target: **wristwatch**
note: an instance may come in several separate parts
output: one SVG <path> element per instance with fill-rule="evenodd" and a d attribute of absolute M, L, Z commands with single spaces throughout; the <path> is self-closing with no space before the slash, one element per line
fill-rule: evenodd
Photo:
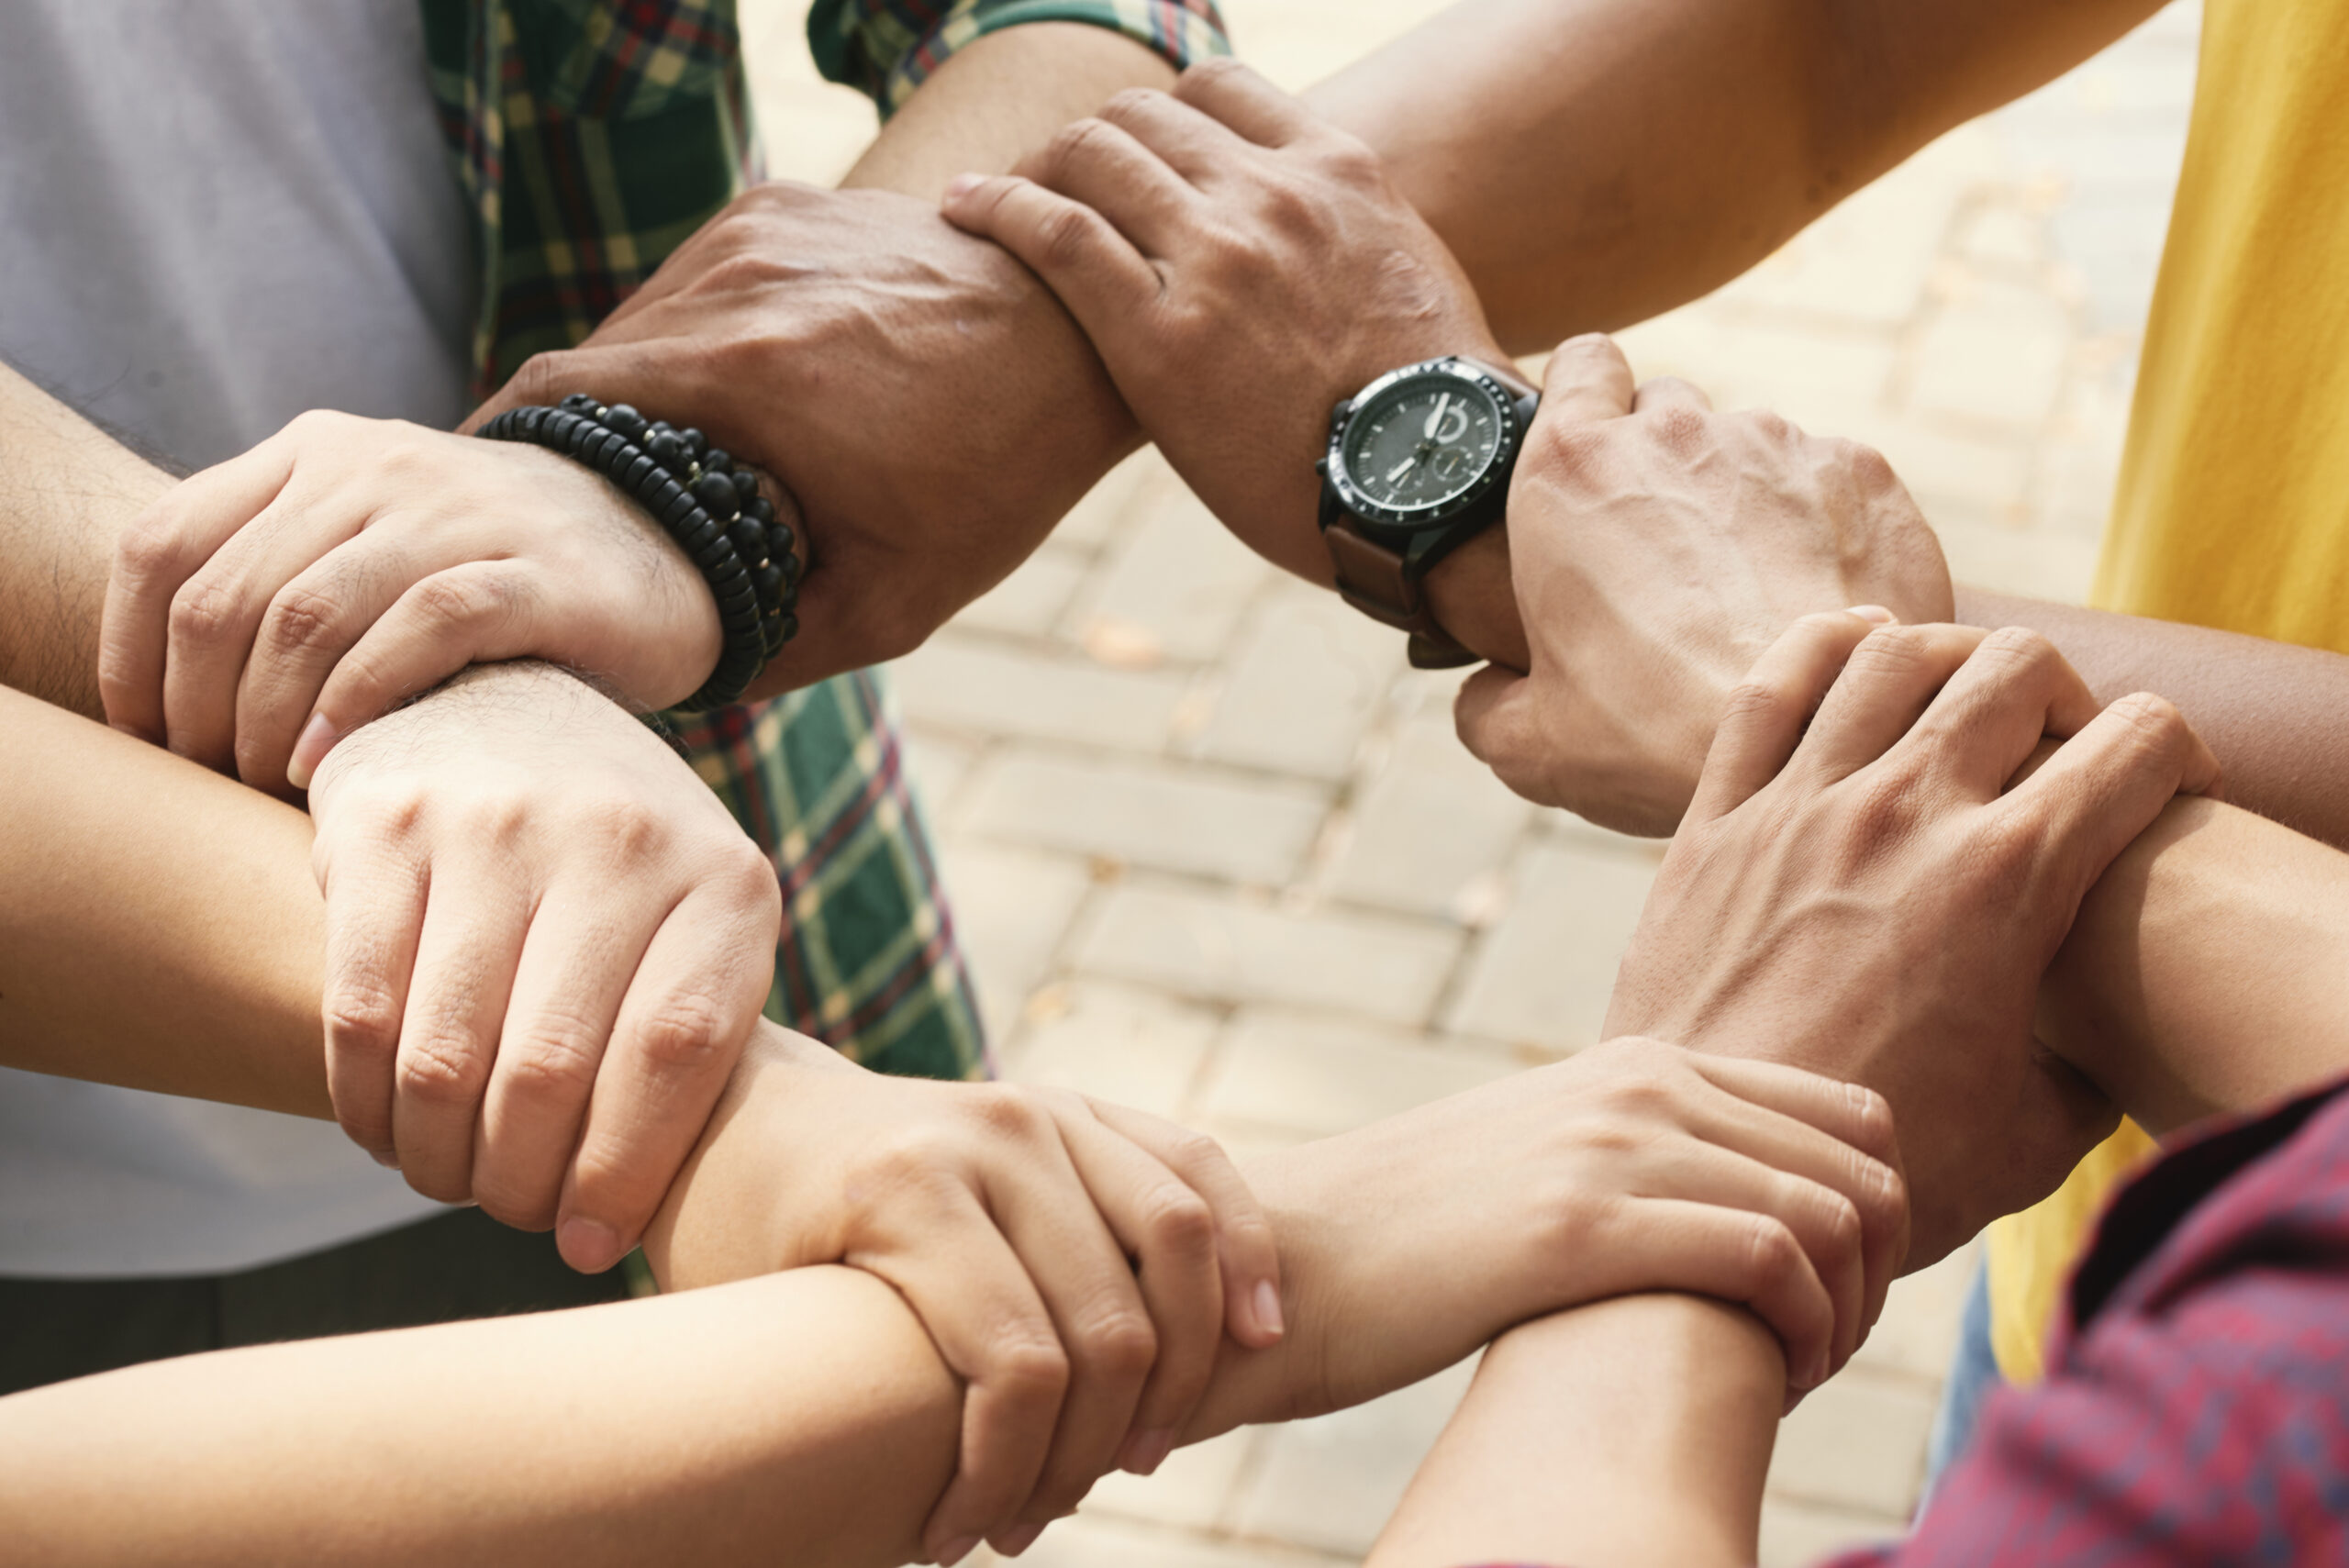
<path fill-rule="evenodd" d="M 1418 668 L 1448 668 L 1477 660 L 1437 623 L 1426 602 L 1421 580 L 1432 565 L 1504 515 L 1508 484 L 1540 393 L 1507 369 L 1449 355 L 1407 366 L 1381 376 L 1334 410 L 1327 454 L 1317 466 L 1322 479 L 1319 521 L 1342 597 L 1364 613 L 1409 634 L 1409 662 Z"/>

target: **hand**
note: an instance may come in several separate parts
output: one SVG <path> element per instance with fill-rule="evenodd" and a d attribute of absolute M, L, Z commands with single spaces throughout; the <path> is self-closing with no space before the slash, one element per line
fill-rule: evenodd
<path fill-rule="evenodd" d="M 1520 1321 L 1607 1296 L 1652 1289 L 1685 1290 L 1750 1305 L 1787 1345 L 1791 1394 L 1817 1385 L 1845 1362 L 1876 1316 L 1905 1244 L 1905 1205 L 1890 1113 L 1876 1095 L 1775 1064 L 1709 1058 L 1648 1040 L 1624 1039 L 1368 1127 L 1252 1162 L 1249 1177 L 1274 1212 L 1290 1303 L 1288 1337 L 1255 1368 L 1220 1373 L 1212 1428 L 1312 1415 L 1358 1403 L 1434 1373 Z"/>
<path fill-rule="evenodd" d="M 1913 1207 L 1912 1269 L 1940 1258 L 1992 1219 L 2043 1197 L 2117 1121 L 2112 1106 L 2033 1039 L 2035 995 L 2087 888 L 2176 794 L 2212 791 L 2219 765 L 2173 707 L 2155 696 L 2133 695 L 2103 709 L 2046 640 L 2029 631 L 1876 625 L 1855 615 L 1808 616 L 1776 642 L 1730 701 L 1694 803 L 1667 856 L 1620 975 L 1606 1028 L 1658 1034 L 1699 1050 L 1792 1063 L 1874 1088 L 1893 1106 Z M 2046 736 L 2068 737 L 2029 778 L 2009 787 Z"/>
<path fill-rule="evenodd" d="M 308 412 L 247 453 L 191 477 L 150 506 L 117 545 L 100 640 L 100 685 L 110 723 L 270 792 L 304 788 L 334 741 L 471 664 L 532 657 L 596 673 L 625 700 L 649 711 L 686 698 L 716 666 L 723 638 L 712 594 L 681 549 L 605 479 L 556 453 L 329 412 Z"/>
<path fill-rule="evenodd" d="M 1212 61 L 1187 71 L 1171 95 L 1138 90 L 1119 95 L 1095 118 L 1073 123 L 1015 176 L 958 179 L 943 208 L 955 224 L 996 240 L 1037 271 L 1085 328 L 1142 428 L 1199 497 L 1246 542 L 1289 570 L 1327 585 L 1332 570 L 1315 525 L 1319 483 L 1313 466 L 1325 449 L 1331 409 L 1380 374 L 1421 359 L 1453 353 L 1506 365 L 1464 273 L 1441 241 L 1386 178 L 1377 156 L 1236 62 Z M 1490 628 L 1446 618 L 1448 630 L 1490 643 Z"/>
<path fill-rule="evenodd" d="M 651 417 L 703 428 L 716 444 L 773 473 L 796 499 L 804 519 L 810 568 L 796 608 L 801 629 L 751 690 L 763 695 L 907 653 L 955 611 L 1006 576 L 1135 441 L 1133 425 L 1089 346 L 1049 292 L 1001 250 L 954 231 L 927 203 L 878 192 L 830 192 L 777 181 L 750 189 L 687 241 L 579 349 L 533 357 L 473 419 L 518 404 L 552 404 L 571 391 L 633 404 Z"/>
<path fill-rule="evenodd" d="M 1012 1553 L 1082 1499 L 1094 1481 L 1115 1464 L 1147 1474 L 1163 1461 L 1207 1385 L 1226 1324 L 1239 1343 L 1265 1348 L 1282 1337 L 1276 1262 L 1270 1226 L 1230 1162 L 1214 1142 L 1142 1115 L 1061 1092 L 885 1078 L 851 1065 L 822 1046 L 768 1028 L 747 1056 L 700 1147 L 646 1240 L 647 1256 L 666 1288 L 692 1287 L 809 1263 L 851 1262 L 891 1283 L 921 1316 L 948 1364 L 970 1384 L 959 1472 L 923 1531 L 927 1551 L 951 1563 L 985 1536 Z"/>
<path fill-rule="evenodd" d="M 1527 674 L 1492 667 L 1463 686 L 1455 711 L 1462 740 L 1517 793 L 1622 831 L 1668 836 L 1682 818 L 1730 694 L 1772 641 L 1799 615 L 1876 604 L 1912 622 L 1944 622 L 1954 614 L 1950 579 L 1936 540 L 1899 482 L 1878 454 L 1851 442 L 1811 438 L 1770 413 L 1718 414 L 1693 386 L 1665 379 L 1634 390 L 1629 365 L 1611 340 L 1591 336 L 1564 344 L 1549 362 L 1546 391 L 1515 476 L 1508 504 L 1511 578 L 1532 657 Z"/>
<path fill-rule="evenodd" d="M 645 727 L 573 677 L 542 665 L 500 665 L 467 673 L 441 693 L 366 727 L 327 757 L 309 795 L 317 829 L 313 861 L 327 906 L 325 1015 L 328 1087 L 345 1131 L 422 1193 L 443 1202 L 476 1201 L 494 1218 L 529 1229 L 554 1229 L 564 1259 L 588 1273 L 609 1267 L 632 1248 L 700 1134 L 769 991 L 782 908 L 774 871 L 702 782 Z"/>

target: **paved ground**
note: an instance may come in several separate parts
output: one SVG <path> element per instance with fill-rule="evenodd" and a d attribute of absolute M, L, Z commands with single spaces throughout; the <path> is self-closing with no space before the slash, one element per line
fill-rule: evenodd
<path fill-rule="evenodd" d="M 1517 803 L 1459 751 L 1448 717 L 1453 680 L 1404 670 L 1398 639 L 1273 573 L 1230 541 L 1164 468 L 1145 455 L 1108 479 L 1030 563 L 899 668 L 899 685 L 960 921 L 1011 1075 L 1073 1085 L 1205 1126 L 1244 1151 L 1344 1129 L 1590 1044 L 1658 851 Z M 1769 403 L 1813 429 L 1865 439 L 1887 453 L 1931 516 L 1961 577 L 2021 592 L 2076 598 L 2092 571 L 2187 114 L 2199 12 L 2182 4 L 2074 76 L 1937 144 L 1721 293 L 1623 336 L 1638 371 L 1687 376 L 1728 406 Z M 1240 1433 L 1178 1455 L 1152 1481 L 1116 1478 L 1027 1558 L 1049 1568 L 1254 1568 L 1353 1562 L 1365 1547 L 1465 1383 L 1465 1369 L 1357 1411 L 1287 1428 Z M 1786 1425 L 1764 1520 L 1765 1563 L 1804 1562 L 1832 1545 L 1897 1530 L 1911 1507 L 1969 1253 L 1904 1284 L 1864 1355 Z M 746 5 L 777 173 L 832 178 L 871 131 L 862 99 L 814 82 L 784 0 Z M 1295 87 L 1442 8 L 1440 0 L 1224 0 L 1243 52 Z"/>

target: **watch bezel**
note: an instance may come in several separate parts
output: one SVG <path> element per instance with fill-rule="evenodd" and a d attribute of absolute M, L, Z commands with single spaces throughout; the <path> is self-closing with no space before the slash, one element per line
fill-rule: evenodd
<path fill-rule="evenodd" d="M 1523 433 L 1517 407 L 1519 395 L 1485 368 L 1453 355 L 1406 365 L 1376 378 L 1334 411 L 1323 473 L 1341 507 L 1374 537 L 1399 544 L 1449 525 L 1485 500 L 1511 471 L 1513 456 Z M 1480 474 L 1466 489 L 1445 500 L 1419 507 L 1394 507 L 1373 500 L 1362 490 L 1350 471 L 1346 455 L 1347 438 L 1357 417 L 1391 390 L 1408 382 L 1446 377 L 1472 383 L 1484 391 L 1500 411 L 1500 429 L 1492 453 Z"/>

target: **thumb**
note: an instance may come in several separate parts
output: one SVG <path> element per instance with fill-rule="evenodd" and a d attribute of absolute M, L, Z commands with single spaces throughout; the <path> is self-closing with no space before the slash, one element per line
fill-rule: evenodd
<path fill-rule="evenodd" d="M 1531 678 L 1501 666 L 1488 665 L 1464 681 L 1454 704 L 1455 730 L 1464 745 L 1512 791 L 1539 805 L 1562 806 L 1542 768 L 1543 727 Z"/>

